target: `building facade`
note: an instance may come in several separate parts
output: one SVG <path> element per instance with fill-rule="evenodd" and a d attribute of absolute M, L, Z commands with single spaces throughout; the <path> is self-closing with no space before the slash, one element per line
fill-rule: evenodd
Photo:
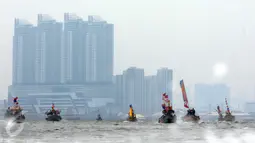
<path fill-rule="evenodd" d="M 167 94 L 170 101 L 173 102 L 173 90 L 172 92 L 173 88 L 173 70 L 166 68 L 162 68 L 158 70 L 157 71 L 157 84 L 158 94 L 161 95 L 164 93 L 166 93 Z M 162 96 L 159 96 L 157 100 L 156 101 L 157 103 L 161 103 L 162 101 Z"/>
<path fill-rule="evenodd" d="M 245 112 L 250 113 L 251 113 L 255 114 L 255 102 L 248 102 L 246 103 L 245 104 Z"/>
<path fill-rule="evenodd" d="M 88 24 L 75 14 L 65 13 L 64 16 L 64 30 L 63 41 L 62 60 L 63 64 L 61 65 L 63 66 L 62 71 L 62 82 L 64 83 L 81 84 L 86 82 L 86 77 L 85 79 L 86 73 L 85 74 L 86 60 L 86 54 L 85 50 L 86 42 L 86 36 L 87 32 Z"/>
<path fill-rule="evenodd" d="M 41 84 L 57 84 L 61 83 L 61 53 L 62 39 L 61 41 L 62 35 L 62 23 L 58 22 L 57 22 L 48 15 L 43 14 L 39 14 L 38 17 L 38 21 L 36 41 L 37 44 L 36 49 L 36 83 Z"/>
<path fill-rule="evenodd" d="M 145 114 L 152 115 L 152 114 L 160 111 L 161 109 L 161 103 L 157 103 L 160 101 L 158 100 L 163 98 L 162 97 L 159 93 L 158 95 L 157 86 L 157 76 L 145 76 L 144 83 L 144 95 L 145 105 L 144 103 Z M 162 101 L 161 99 L 160 102 Z"/>
<path fill-rule="evenodd" d="M 132 104 L 134 108 L 137 113 L 142 113 L 146 110 L 143 108 L 145 103 L 144 96 L 144 69 L 136 68 L 137 67 L 132 67 L 130 68 L 129 68 L 123 72 L 123 107 L 124 111 L 128 111 L 130 103 L 131 104 Z"/>
<path fill-rule="evenodd" d="M 88 31 L 86 34 L 86 52 L 85 50 L 86 56 L 86 78 L 87 82 L 112 82 L 113 74 L 113 62 L 114 34 L 114 29 L 113 24 L 109 24 L 105 21 L 98 17 L 94 16 L 89 16 L 88 19 Z"/>
<path fill-rule="evenodd" d="M 35 56 L 36 48 L 35 50 L 36 44 L 36 27 L 35 27 L 31 24 L 25 20 L 19 19 L 15 19 L 14 29 L 13 44 L 13 63 L 12 84 L 16 85 L 17 84 L 34 84 L 35 82 Z"/>
<path fill-rule="evenodd" d="M 229 106 L 231 102 L 230 99 L 230 89 L 227 85 L 223 84 L 196 84 L 195 87 L 195 101 L 197 109 L 203 111 L 211 111 L 217 107 L 218 105 L 225 109 L 225 98 L 227 98 Z"/>
<path fill-rule="evenodd" d="M 114 104 L 115 102 L 114 96 L 115 92 L 114 85 L 112 84 L 97 84 L 75 85 L 50 85 L 22 85 L 21 86 L 15 85 L 9 86 L 8 93 L 8 105 L 12 107 L 12 101 L 14 97 L 18 96 L 19 98 L 18 100 L 20 105 L 21 105 L 25 112 L 28 112 L 28 114 L 42 114 L 51 108 L 51 104 L 54 103 L 56 108 L 60 109 L 64 112 L 70 107 L 74 108 L 78 114 L 85 114 L 93 110 L 97 110 L 102 107 L 105 107 L 108 103 Z"/>
<path fill-rule="evenodd" d="M 114 78 L 115 91 L 116 93 L 115 95 L 116 103 L 121 109 L 122 112 L 124 112 L 124 109 L 122 109 L 125 101 L 124 102 L 123 89 L 123 75 L 116 75 Z"/>
<path fill-rule="evenodd" d="M 95 16 L 89 16 L 88 21 L 84 21 L 74 14 L 64 13 L 64 24 L 57 21 L 46 14 L 39 14 L 36 27 L 26 21 L 19 19 L 15 19 L 15 27 L 13 39 L 13 83 L 9 88 L 8 103 L 10 107 L 13 97 L 18 96 L 20 103 L 24 110 L 32 114 L 40 113 L 50 106 L 52 102 L 64 110 L 69 107 L 76 110 L 79 114 L 85 112 L 84 108 L 97 111 L 98 108 L 113 107 L 115 103 L 115 96 L 116 94 L 112 79 L 113 79 L 113 66 L 114 30 L 113 25 Z"/>

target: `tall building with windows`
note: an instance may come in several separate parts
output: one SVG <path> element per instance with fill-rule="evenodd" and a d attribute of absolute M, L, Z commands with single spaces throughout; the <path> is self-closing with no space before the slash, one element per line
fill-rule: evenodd
<path fill-rule="evenodd" d="M 173 101 L 173 94 L 172 96 L 173 92 L 172 90 L 173 88 L 173 70 L 166 68 L 162 68 L 157 70 L 157 82 L 158 94 L 161 95 L 164 93 L 166 93 L 169 97 L 169 99 L 172 103 Z M 160 105 L 162 102 L 162 96 L 159 96 L 155 101 Z M 161 107 L 158 108 L 161 109 Z"/>
<path fill-rule="evenodd" d="M 34 84 L 35 82 L 35 55 L 36 39 L 35 41 L 36 33 L 36 27 L 35 27 L 27 21 L 25 20 L 19 19 L 15 19 L 14 29 L 13 44 L 13 72 L 12 83 L 13 85 L 18 84 Z"/>
<path fill-rule="evenodd" d="M 154 74 L 153 76 L 146 76 L 144 79 L 144 101 L 145 103 L 143 109 L 144 107 L 145 111 L 144 113 L 145 113 L 149 115 L 151 115 L 155 113 L 160 111 L 159 109 L 161 106 L 161 104 L 157 104 L 159 103 L 154 101 L 159 101 L 159 98 L 162 99 L 162 97 L 159 93 L 158 95 L 157 88 L 157 78 Z"/>
<path fill-rule="evenodd" d="M 88 19 L 88 31 L 86 34 L 86 51 L 85 49 L 86 57 L 85 55 L 86 61 L 86 78 L 87 82 L 112 82 L 113 72 L 113 63 L 114 33 L 114 29 L 113 24 L 108 24 L 107 22 L 96 16 L 89 16 Z"/>
<path fill-rule="evenodd" d="M 82 20 L 83 19 L 74 14 L 70 13 L 65 13 L 64 16 L 64 33 L 63 37 L 64 39 L 63 43 L 62 58 L 63 63 L 62 64 L 63 68 L 62 69 L 62 80 L 64 83 L 81 84 L 86 82 L 86 67 L 86 50 L 86 43 L 86 35 L 88 32 L 88 23 Z"/>
<path fill-rule="evenodd" d="M 124 98 L 123 93 L 123 75 L 116 75 L 114 78 L 115 92 L 116 98 L 115 96 L 116 100 L 116 104 L 120 106 L 122 108 L 123 103 L 125 102 L 123 96 Z M 123 109 L 120 110 L 123 111 Z"/>
<path fill-rule="evenodd" d="M 40 114 L 54 102 L 57 106 L 64 110 L 75 109 L 76 113 L 87 117 L 90 116 L 96 117 L 92 114 L 99 109 L 104 113 L 108 113 L 111 117 L 103 116 L 106 118 L 111 118 L 117 112 L 113 109 L 115 101 L 114 99 L 115 95 L 123 93 L 122 89 L 115 91 L 112 81 L 113 77 L 113 24 L 110 24 L 103 20 L 94 16 L 89 16 L 88 21 L 84 21 L 79 17 L 74 14 L 66 13 L 64 16 L 64 24 L 55 20 L 48 15 L 39 13 L 36 27 L 24 20 L 19 19 L 15 19 L 15 23 L 13 41 L 13 79 L 12 84 L 8 88 L 8 105 L 12 105 L 12 101 L 14 97 L 18 96 L 24 110 L 29 113 L 26 116 L 31 119 L 40 117 Z M 117 76 L 116 81 L 121 88 L 124 84 L 122 76 Z M 116 100 L 122 104 L 122 95 Z M 137 85 L 141 85 L 140 80 Z"/>
<path fill-rule="evenodd" d="M 58 22 L 50 17 L 49 15 L 43 14 L 39 14 L 38 17 L 38 21 L 36 41 L 37 44 L 36 49 L 36 81 L 37 83 L 46 84 L 56 84 L 60 83 L 61 77 L 61 47 L 62 27 L 62 23 Z"/>
<path fill-rule="evenodd" d="M 124 110 L 126 111 L 129 109 L 129 105 L 132 104 L 134 108 L 137 113 L 143 113 L 145 109 L 143 109 L 145 100 L 143 99 L 144 93 L 144 69 L 136 68 L 137 67 L 132 67 L 123 72 L 123 95 L 124 99 L 123 106 L 122 104 Z"/>

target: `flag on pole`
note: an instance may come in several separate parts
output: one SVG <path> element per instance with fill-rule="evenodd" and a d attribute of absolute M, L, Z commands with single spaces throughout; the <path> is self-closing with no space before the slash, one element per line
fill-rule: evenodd
<path fill-rule="evenodd" d="M 187 96 L 185 88 L 184 82 L 182 79 L 180 82 L 180 85 L 182 92 L 183 97 L 184 105 L 185 108 L 189 108 L 189 105 Z"/>
<path fill-rule="evenodd" d="M 228 105 L 227 98 L 225 98 L 226 108 L 227 106 L 227 112 L 230 113 L 230 110 Z"/>

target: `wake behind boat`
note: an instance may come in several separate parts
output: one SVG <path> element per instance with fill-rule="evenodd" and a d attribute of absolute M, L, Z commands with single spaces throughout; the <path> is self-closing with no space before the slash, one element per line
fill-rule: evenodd
<path fill-rule="evenodd" d="M 171 105 L 170 104 L 170 100 L 168 98 L 168 94 L 167 96 L 165 92 L 162 96 L 162 99 L 163 101 L 168 103 L 168 105 L 167 107 L 165 103 L 162 104 L 163 111 L 162 112 L 163 115 L 159 118 L 158 122 L 161 123 L 175 123 L 177 119 L 176 114 L 175 116 L 175 111 L 173 110 Z"/>

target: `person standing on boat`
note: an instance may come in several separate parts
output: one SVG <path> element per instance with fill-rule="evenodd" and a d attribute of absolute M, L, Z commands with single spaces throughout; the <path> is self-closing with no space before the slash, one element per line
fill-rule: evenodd
<path fill-rule="evenodd" d="M 191 115 L 191 109 L 188 109 L 187 111 L 187 115 Z"/>
<path fill-rule="evenodd" d="M 129 116 L 132 117 L 134 116 L 132 105 L 130 104 Z"/>
<path fill-rule="evenodd" d="M 55 107 L 54 103 L 52 103 L 52 111 L 50 111 L 54 114 L 56 114 Z"/>
<path fill-rule="evenodd" d="M 18 97 L 15 97 L 13 100 L 14 105 L 16 105 L 18 103 L 17 99 L 18 101 Z"/>
<path fill-rule="evenodd" d="M 195 116 L 195 109 L 193 107 L 190 111 L 190 114 Z"/>

